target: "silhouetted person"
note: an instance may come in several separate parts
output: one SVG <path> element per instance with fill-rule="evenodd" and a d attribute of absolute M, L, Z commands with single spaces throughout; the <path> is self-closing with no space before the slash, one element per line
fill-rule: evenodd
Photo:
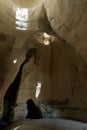
<path fill-rule="evenodd" d="M 42 118 L 42 115 L 40 110 L 35 104 L 32 99 L 28 99 L 30 100 L 27 100 L 27 105 L 28 113 L 26 117 L 26 118 L 33 119 L 38 119 Z"/>

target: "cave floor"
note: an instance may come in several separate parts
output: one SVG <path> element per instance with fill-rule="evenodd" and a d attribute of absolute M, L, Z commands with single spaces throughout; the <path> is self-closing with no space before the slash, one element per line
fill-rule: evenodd
<path fill-rule="evenodd" d="M 31 120 L 25 119 L 27 120 L 19 120 L 7 126 L 0 126 L 0 130 L 87 130 L 87 123 L 80 122 L 76 121 L 61 119 L 45 119 Z"/>

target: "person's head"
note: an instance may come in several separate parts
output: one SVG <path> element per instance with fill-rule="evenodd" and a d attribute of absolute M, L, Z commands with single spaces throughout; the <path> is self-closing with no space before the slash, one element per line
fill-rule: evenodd
<path fill-rule="evenodd" d="M 27 103 L 27 108 L 35 107 L 35 105 L 32 99 L 28 99 L 26 103 Z"/>

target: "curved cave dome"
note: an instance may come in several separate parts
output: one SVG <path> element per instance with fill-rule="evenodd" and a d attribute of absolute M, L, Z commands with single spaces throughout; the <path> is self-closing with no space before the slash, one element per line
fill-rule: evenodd
<path fill-rule="evenodd" d="M 0 127 L 1 129 L 3 124 L 6 125 L 6 129 L 19 129 L 22 127 L 27 130 L 28 128 L 28 122 L 33 124 L 34 123 L 32 119 L 36 119 L 37 129 L 39 121 L 47 126 L 47 121 L 53 129 L 55 123 L 56 129 L 62 128 L 61 123 L 65 126 L 64 123 L 67 125 L 68 124 L 67 128 L 70 129 L 70 120 L 74 120 L 72 130 L 75 122 L 76 129 L 79 129 L 79 122 L 76 122 L 76 120 L 86 122 L 87 120 L 87 105 L 86 101 L 87 95 L 87 35 L 87 4 L 86 0 L 78 0 L 80 1 L 72 0 L 53 0 L 55 1 L 47 0 L 4 0 L 0 0 Z M 31 125 L 32 130 L 34 125 Z M 10 125 L 11 122 L 14 125 Z M 83 125 L 80 124 L 82 128 Z"/>
<path fill-rule="evenodd" d="M 35 21 L 34 19 L 38 19 L 34 16 L 32 17 L 33 14 L 38 15 L 39 15 L 39 14 L 41 11 L 42 2 L 43 4 L 44 0 L 32 0 L 34 1 L 27 0 L 23 1 L 23 0 L 22 1 L 16 0 L 9 0 L 7 3 L 7 0 L 3 1 L 1 0 L 0 2 L 1 6 L 0 10 L 1 20 L 0 24 L 1 24 L 1 28 L 0 30 L 10 34 L 12 33 L 16 35 L 17 31 L 20 30 L 26 31 L 31 29 L 31 26 L 33 26 L 31 21 L 32 21 L 33 18 L 33 23 L 34 25 Z M 2 24 L 3 21 L 4 24 Z M 4 7 L 4 12 L 3 10 Z"/>

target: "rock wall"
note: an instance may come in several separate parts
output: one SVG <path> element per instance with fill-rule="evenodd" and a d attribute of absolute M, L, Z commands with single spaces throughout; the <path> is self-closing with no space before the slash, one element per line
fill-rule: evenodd
<path fill-rule="evenodd" d="M 27 108 L 26 103 L 27 99 L 32 98 L 40 107 L 42 111 L 44 117 L 51 118 L 60 118 L 58 117 L 66 118 L 82 120 L 87 120 L 86 117 L 87 106 L 86 101 L 86 91 L 87 79 L 86 81 L 87 75 L 86 76 L 87 68 L 87 64 L 82 56 L 77 53 L 76 50 L 60 39 L 56 39 L 56 41 L 52 42 L 50 45 L 41 47 L 37 52 L 36 55 L 36 64 L 34 61 L 34 57 L 31 58 L 30 62 L 25 65 L 24 67 L 21 84 L 19 92 L 18 101 L 17 99 L 18 107 L 15 108 L 16 118 L 21 117 L 21 113 L 23 114 L 22 117 L 26 118 L 25 117 L 25 109 L 27 114 Z M 36 98 L 36 92 L 38 83 L 41 84 L 41 89 L 38 98 Z M 20 112 L 18 115 L 18 110 L 20 110 Z M 21 106 L 25 103 L 24 107 Z"/>
<path fill-rule="evenodd" d="M 26 99 L 32 98 L 40 107 L 43 113 L 43 117 L 51 117 L 49 118 L 56 117 L 71 118 L 81 120 L 87 120 L 86 114 L 87 114 L 86 92 L 87 90 L 86 85 L 87 87 L 87 65 L 86 61 L 87 61 L 86 53 L 87 47 L 86 43 L 87 39 L 86 35 L 87 29 L 87 12 L 86 14 L 87 6 L 86 8 L 87 3 L 86 0 L 57 0 L 51 1 L 50 5 L 50 0 L 42 1 L 45 3 L 38 3 L 36 8 L 34 3 L 33 5 L 29 4 L 29 5 L 21 3 L 20 6 L 17 0 L 13 1 L 9 0 L 8 5 L 6 0 L 0 2 L 0 16 L 1 14 L 0 21 L 0 56 L 2 60 L 2 63 L 0 63 L 0 68 L 4 71 L 0 71 L 0 75 L 1 79 L 0 84 L 4 80 L 3 84 L 1 84 L 0 97 L 2 104 L 2 98 L 4 98 L 4 95 L 9 86 L 14 79 L 18 72 L 20 66 L 23 62 L 25 58 L 25 55 L 28 50 L 33 48 L 37 50 L 32 57 L 28 63 L 24 66 L 23 70 L 21 83 L 17 102 L 17 106 L 15 109 L 15 118 L 25 118 L 27 112 L 26 109 Z M 46 32 L 51 35 L 52 35 L 52 39 L 49 39 L 49 45 L 45 47 L 44 43 L 47 39 L 43 37 L 44 32 Z M 36 93 L 38 86 L 41 87 L 40 93 L 38 98 L 36 98 Z M 16 57 L 18 63 L 14 65 L 13 62 Z M 27 15 L 23 14 L 22 17 L 21 12 L 25 11 Z M 23 18 L 25 15 L 26 19 Z"/>
<path fill-rule="evenodd" d="M 87 61 L 87 43 L 86 45 L 87 38 L 86 34 L 87 30 L 87 8 L 86 4 L 87 6 L 87 1 L 85 0 L 77 0 L 79 1 L 71 0 L 66 0 L 66 1 L 64 0 L 60 1 L 62 0 L 57 0 L 53 1 L 51 5 L 49 7 L 50 1 L 51 0 L 47 0 L 44 4 L 44 8 L 45 7 L 48 19 L 51 25 L 51 26 L 60 37 L 66 40 L 68 44 L 69 44 L 77 50 L 77 52 L 78 52 L 83 56 L 86 61 Z M 56 12 L 55 10 L 56 8 Z"/>

